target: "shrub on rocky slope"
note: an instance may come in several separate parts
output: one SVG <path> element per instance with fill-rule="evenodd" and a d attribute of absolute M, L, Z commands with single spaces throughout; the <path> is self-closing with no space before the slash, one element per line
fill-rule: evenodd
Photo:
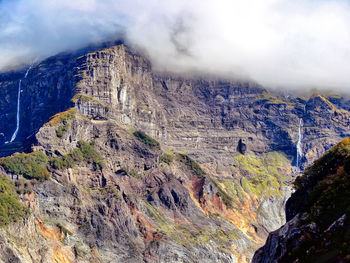
<path fill-rule="evenodd" d="M 0 176 L 0 226 L 6 225 L 11 222 L 14 222 L 20 219 L 28 216 L 29 212 L 28 208 L 23 205 L 19 200 L 18 195 L 16 194 L 14 185 L 4 176 Z"/>
<path fill-rule="evenodd" d="M 44 180 L 49 177 L 49 173 L 46 167 L 48 161 L 48 157 L 44 153 L 37 151 L 31 153 L 25 154 L 27 153 L 19 153 L 12 156 L 6 157 L 0 159 L 0 164 L 7 172 L 18 175 L 21 175 L 26 178 L 31 179 Z"/>

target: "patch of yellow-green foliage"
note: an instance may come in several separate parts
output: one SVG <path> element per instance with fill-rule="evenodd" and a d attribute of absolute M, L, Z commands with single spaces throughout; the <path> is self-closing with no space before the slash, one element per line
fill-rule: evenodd
<path fill-rule="evenodd" d="M 29 209 L 22 204 L 19 200 L 19 198 L 15 190 L 13 183 L 9 181 L 9 179 L 3 176 L 0 176 L 0 226 L 6 225 L 12 222 L 15 222 L 23 218 L 28 217 L 29 213 Z"/>
<path fill-rule="evenodd" d="M 55 169 L 60 169 L 60 170 L 74 167 L 75 164 L 83 161 L 92 164 L 96 170 L 103 168 L 104 162 L 103 158 L 98 151 L 94 148 L 94 143 L 89 143 L 84 141 L 80 141 L 77 143 L 77 147 L 67 154 L 56 158 L 52 158 L 50 161 L 50 165 Z"/>
<path fill-rule="evenodd" d="M 74 108 L 72 108 L 67 110 L 56 114 L 49 119 L 51 120 L 44 125 L 54 126 L 61 123 L 65 122 L 74 118 L 76 114 L 76 109 Z"/>
<path fill-rule="evenodd" d="M 44 180 L 49 178 L 49 173 L 46 167 L 48 161 L 48 157 L 44 153 L 39 151 L 36 151 L 31 153 L 18 153 L 12 156 L 0 158 L 0 165 L 8 172 L 13 174 L 20 175 L 28 179 Z"/>
<path fill-rule="evenodd" d="M 264 92 L 257 97 L 257 98 L 259 101 L 263 101 L 267 103 L 268 104 L 288 104 L 289 102 L 283 98 L 275 95 L 271 93 L 267 92 Z"/>
<path fill-rule="evenodd" d="M 288 179 L 288 175 L 286 173 L 286 169 L 290 163 L 288 159 L 283 153 L 279 152 L 269 152 L 269 153 L 258 156 L 254 154 L 238 155 L 234 157 L 237 166 L 233 168 L 233 171 L 240 171 L 247 174 L 247 176 L 243 177 L 240 183 L 245 192 L 250 193 L 254 193 L 259 197 L 262 195 L 266 196 L 277 195 L 281 194 L 280 188 L 284 186 L 284 182 Z"/>
<path fill-rule="evenodd" d="M 268 197 L 274 195 L 281 195 L 282 193 L 281 188 L 285 186 L 284 182 L 289 179 L 286 168 L 290 165 L 290 162 L 284 154 L 279 152 L 270 152 L 265 154 L 259 155 L 252 154 L 240 155 L 235 156 L 234 159 L 236 166 L 232 168 L 232 174 L 240 173 L 244 175 L 239 178 L 210 178 L 211 181 L 218 190 L 217 194 L 223 201 L 227 208 L 232 209 L 237 207 L 238 202 L 242 203 L 246 200 L 247 196 L 255 196 L 259 198 L 263 196 Z"/>

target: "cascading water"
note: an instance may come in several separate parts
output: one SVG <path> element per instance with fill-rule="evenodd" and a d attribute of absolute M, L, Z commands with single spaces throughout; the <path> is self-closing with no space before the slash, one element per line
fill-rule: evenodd
<path fill-rule="evenodd" d="M 300 162 L 300 160 L 302 156 L 302 147 L 301 143 L 302 137 L 301 129 L 303 122 L 301 117 L 299 120 L 298 135 L 298 139 L 296 147 L 297 149 L 296 160 L 296 164 L 297 168 L 299 168 Z"/>
<path fill-rule="evenodd" d="M 21 88 L 22 78 L 19 82 L 18 91 L 17 106 L 16 123 L 16 128 L 10 140 L 10 142 L 13 142 L 15 140 L 19 130 L 20 124 L 20 102 Z M 27 70 L 25 74 L 24 78 L 27 78 L 29 72 L 32 66 L 30 66 Z"/>

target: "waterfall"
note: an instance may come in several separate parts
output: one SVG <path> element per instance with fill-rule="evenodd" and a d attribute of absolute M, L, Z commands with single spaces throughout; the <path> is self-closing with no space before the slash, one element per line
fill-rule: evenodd
<path fill-rule="evenodd" d="M 20 124 L 20 102 L 21 88 L 22 78 L 19 82 L 18 89 L 17 107 L 16 122 L 16 128 L 10 140 L 10 142 L 13 142 L 16 138 L 17 134 L 19 130 Z M 30 66 L 27 70 L 24 76 L 24 78 L 27 78 L 29 72 L 32 66 Z"/>
<path fill-rule="evenodd" d="M 302 123 L 302 118 L 299 119 L 298 135 L 298 139 L 296 147 L 297 148 L 296 161 L 296 165 L 299 169 L 300 161 L 300 160 L 302 156 L 302 147 L 301 143 L 302 137 L 301 131 Z"/>

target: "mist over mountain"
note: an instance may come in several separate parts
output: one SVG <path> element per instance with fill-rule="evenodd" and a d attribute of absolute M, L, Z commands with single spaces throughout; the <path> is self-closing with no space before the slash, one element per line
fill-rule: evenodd
<path fill-rule="evenodd" d="M 244 78 L 256 81 L 264 85 L 280 88 L 331 88 L 345 93 L 349 88 L 350 58 L 350 3 L 344 0 L 332 1 L 315 1 L 307 0 L 289 1 L 283 0 L 213 1 L 209 0 L 179 1 L 168 0 L 166 1 L 152 0 L 146 2 L 138 0 L 125 1 L 117 0 L 60 1 L 18 0 L 12 1 L 6 0 L 0 2 L 0 69 L 4 71 L 20 64 L 42 59 L 60 52 L 80 48 L 89 44 L 122 37 L 129 46 L 144 51 L 150 58 L 155 69 L 177 72 L 185 72 L 193 70 L 208 73 Z"/>

